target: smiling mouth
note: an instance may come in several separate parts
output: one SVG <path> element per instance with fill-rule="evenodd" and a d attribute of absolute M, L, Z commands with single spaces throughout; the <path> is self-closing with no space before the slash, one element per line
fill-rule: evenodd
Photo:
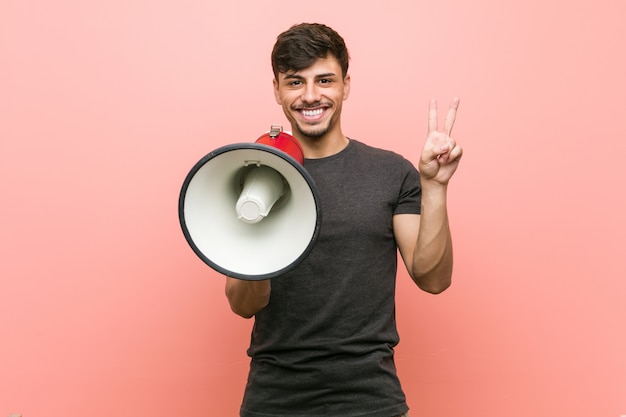
<path fill-rule="evenodd" d="M 301 111 L 304 116 L 309 117 L 314 117 L 318 116 L 322 114 L 324 110 L 322 109 L 317 109 L 313 110 L 303 110 Z"/>
<path fill-rule="evenodd" d="M 307 119 L 312 121 L 321 118 L 324 113 L 326 109 L 324 108 L 319 108 L 315 109 L 300 109 L 299 111 L 303 118 Z"/>

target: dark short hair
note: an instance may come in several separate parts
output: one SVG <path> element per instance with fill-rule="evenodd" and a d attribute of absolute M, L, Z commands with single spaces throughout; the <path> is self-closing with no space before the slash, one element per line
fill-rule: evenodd
<path fill-rule="evenodd" d="M 319 58 L 327 58 L 330 54 L 337 59 L 341 67 L 343 79 L 347 75 L 349 56 L 344 40 L 336 31 L 326 25 L 315 23 L 302 23 L 293 26 L 278 36 L 271 55 L 272 67 L 275 78 L 278 79 L 278 74 L 298 71 L 308 68 Z"/>

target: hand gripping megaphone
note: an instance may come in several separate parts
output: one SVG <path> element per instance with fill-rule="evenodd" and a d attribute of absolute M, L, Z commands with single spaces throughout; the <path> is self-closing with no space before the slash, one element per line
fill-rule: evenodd
<path fill-rule="evenodd" d="M 311 251 L 319 234 L 321 222 L 320 200 L 312 178 L 303 167 L 304 158 L 302 148 L 295 138 L 283 131 L 281 126 L 272 125 L 271 130 L 252 143 L 239 143 L 227 145 L 212 151 L 195 164 L 185 179 L 179 197 L 179 220 L 186 240 L 198 257 L 213 269 L 224 275 L 245 280 L 259 280 L 273 278 L 281 275 L 298 265 Z"/>

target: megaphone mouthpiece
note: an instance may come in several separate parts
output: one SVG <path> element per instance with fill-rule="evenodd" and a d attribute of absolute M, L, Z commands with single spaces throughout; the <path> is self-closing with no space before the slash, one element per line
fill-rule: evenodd
<path fill-rule="evenodd" d="M 283 177 L 275 170 L 266 166 L 258 166 L 251 169 L 245 176 L 243 189 L 237 202 L 235 208 L 238 218 L 247 223 L 257 223 L 266 217 L 276 202 L 284 193 Z"/>

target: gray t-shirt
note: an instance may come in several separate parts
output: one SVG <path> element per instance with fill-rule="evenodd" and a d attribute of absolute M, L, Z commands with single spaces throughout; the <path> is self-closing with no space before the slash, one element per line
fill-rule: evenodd
<path fill-rule="evenodd" d="M 405 413 L 408 409 L 397 375 L 393 358 L 394 348 L 399 341 L 395 318 L 395 286 L 398 256 L 392 226 L 392 218 L 395 214 L 420 213 L 421 190 L 418 172 L 411 163 L 399 155 L 351 140 L 346 148 L 337 154 L 326 158 L 305 160 L 304 166 L 314 180 L 321 200 L 322 222 L 318 241 L 309 255 L 303 262 L 283 276 L 273 279 L 269 305 L 256 314 L 248 353 L 251 358 L 250 372 L 241 410 L 241 417 L 314 417 L 330 416 L 389 417 Z"/>

